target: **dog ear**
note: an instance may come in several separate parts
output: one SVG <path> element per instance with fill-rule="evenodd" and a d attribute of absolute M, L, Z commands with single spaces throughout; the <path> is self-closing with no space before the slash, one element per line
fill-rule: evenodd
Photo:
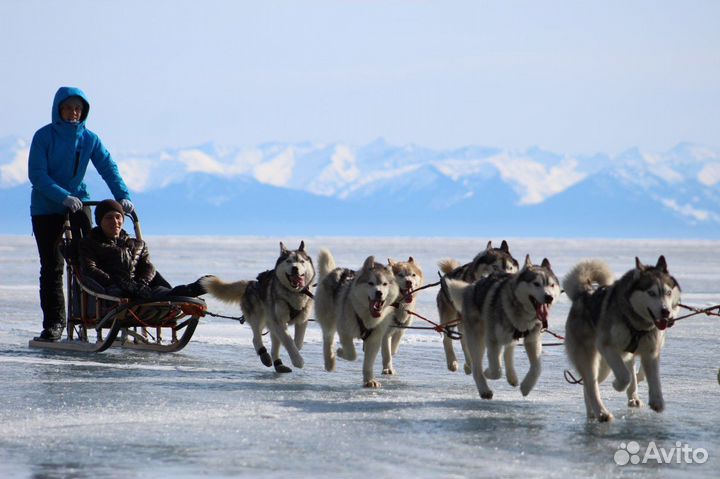
<path fill-rule="evenodd" d="M 531 262 L 529 254 L 527 254 L 525 258 L 524 267 L 524 268 L 528 268 L 528 267 L 532 266 L 532 262 Z"/>
<path fill-rule="evenodd" d="M 639 257 L 635 257 L 635 261 L 636 263 L 635 268 L 638 270 L 642 271 L 646 268 L 645 267 L 641 262 L 639 259 Z"/>
<path fill-rule="evenodd" d="M 396 263 L 393 259 L 389 258 L 388 259 L 388 265 L 391 266 Z"/>
<path fill-rule="evenodd" d="M 488 251 L 492 249 L 492 242 L 491 240 L 487 242 L 486 250 Z"/>
<path fill-rule="evenodd" d="M 544 258 L 541 264 L 542 267 L 550 271 L 552 271 L 551 265 L 548 259 L 546 258 Z"/>
<path fill-rule="evenodd" d="M 368 256 L 364 262 L 362 268 L 364 270 L 368 271 L 372 269 L 375 263 L 375 259 L 374 256 Z"/>
<path fill-rule="evenodd" d="M 414 261 L 414 260 L 412 256 L 409 256 L 408 261 L 409 263 L 413 263 Z"/>
<path fill-rule="evenodd" d="M 657 262 L 656 267 L 656 268 L 660 269 L 663 273 L 668 273 L 667 264 L 664 255 L 660 255 Z"/>
<path fill-rule="evenodd" d="M 508 244 L 504 239 L 501 244 L 501 245 L 500 249 L 506 253 L 510 254 L 509 253 L 509 246 Z"/>
<path fill-rule="evenodd" d="M 301 240 L 300 247 L 299 245 L 298 251 L 304 251 L 305 246 L 304 244 L 304 240 Z"/>
<path fill-rule="evenodd" d="M 280 248 L 281 254 L 285 254 L 289 252 L 281 240 L 280 244 Z"/>

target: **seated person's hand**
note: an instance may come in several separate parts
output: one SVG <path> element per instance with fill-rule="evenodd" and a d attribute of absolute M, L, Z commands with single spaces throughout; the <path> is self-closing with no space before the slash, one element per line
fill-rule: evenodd
<path fill-rule="evenodd" d="M 146 282 L 142 281 L 136 281 L 136 295 L 138 298 L 145 299 L 152 297 L 152 290 Z"/>

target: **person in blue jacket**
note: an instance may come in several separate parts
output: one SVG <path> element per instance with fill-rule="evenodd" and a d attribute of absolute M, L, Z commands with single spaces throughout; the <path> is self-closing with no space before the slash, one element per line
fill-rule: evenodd
<path fill-rule="evenodd" d="M 80 238 L 80 232 L 85 236 L 91 228 L 90 211 L 83 204 L 89 197 L 84 179 L 88 165 L 91 161 L 125 211 L 129 213 L 134 209 L 127 187 L 120 175 L 116 164 L 98 136 L 84 126 L 89 112 L 89 103 L 83 91 L 73 87 L 60 87 L 55 95 L 52 107 L 52 122 L 38 130 L 33 137 L 29 154 L 28 174 L 32 189 L 30 205 L 33 231 L 37 244 L 40 261 L 40 273 L 39 288 L 41 308 L 43 313 L 43 330 L 35 340 L 55 341 L 60 339 L 66 324 L 65 302 L 63 292 L 63 259 L 59 249 L 65 215 L 69 209 L 73 238 Z"/>

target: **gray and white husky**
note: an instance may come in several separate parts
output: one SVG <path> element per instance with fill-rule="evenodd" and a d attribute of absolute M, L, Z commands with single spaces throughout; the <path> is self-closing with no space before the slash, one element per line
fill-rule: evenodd
<path fill-rule="evenodd" d="M 293 365 L 299 368 L 303 367 L 304 361 L 299 351 L 302 347 L 312 302 L 312 295 L 308 289 L 316 275 L 312 259 L 305 250 L 305 245 L 303 240 L 297 250 L 289 250 L 280 241 L 280 254 L 273 269 L 260 273 L 255 280 L 244 280 L 227 283 L 216 277 L 208 277 L 201 280 L 203 285 L 211 295 L 225 302 L 240 304 L 244 317 L 253 330 L 253 345 L 263 364 L 268 367 L 273 366 L 278 373 L 292 372 L 290 368 L 284 366 L 279 356 L 281 343 L 289 354 Z M 271 336 L 271 354 L 268 353 L 263 343 L 262 332 L 267 325 Z M 294 325 L 294 339 L 289 335 L 288 325 Z"/>
<path fill-rule="evenodd" d="M 629 407 L 641 407 L 642 403 L 637 394 L 637 377 L 634 366 L 635 357 L 640 356 L 642 369 L 648 381 L 649 397 L 649 406 L 658 413 L 664 409 L 659 373 L 659 355 L 664 342 L 665 329 L 671 326 L 679 310 L 680 288 L 674 277 L 669 274 L 664 256 L 660 256 L 655 266 L 643 265 L 637 257 L 635 267 L 616 281 L 608 266 L 603 262 L 595 260 L 581 262 L 572 269 L 563 280 L 564 290 L 572 302 L 566 325 L 565 347 L 568 357 L 582 378 L 587 415 L 589 419 L 596 418 L 599 422 L 611 421 L 613 416 L 605 407 L 600 397 L 599 385 L 612 371 L 614 375 L 613 387 L 618 391 L 626 390 Z"/>
<path fill-rule="evenodd" d="M 412 326 L 416 302 L 414 291 L 423 285 L 423 270 L 411 255 L 407 261 L 395 261 L 388 258 L 388 262 L 399 288 L 399 297 L 397 302 L 393 304 L 394 308 L 390 325 L 383 339 L 381 350 L 383 366 L 382 374 L 395 374 L 392 359 L 398 351 L 400 342 L 405 332 L 405 328 Z"/>
<path fill-rule="evenodd" d="M 513 386 L 518 386 L 518 380 L 514 367 L 514 349 L 516 340 L 523 338 L 530 367 L 520 386 L 523 395 L 527 396 L 536 384 L 541 370 L 540 354 L 542 349 L 541 332 L 546 327 L 550 308 L 560 294 L 560 286 L 548 260 L 544 258 L 540 266 L 532 264 L 528 254 L 523 269 L 514 274 L 498 273 L 482 278 L 471 284 L 459 280 L 445 279 L 443 285 L 456 308 L 462 313 L 464 336 L 471 361 L 472 373 L 481 398 L 490 400 L 494 393 L 489 387 L 486 379 L 499 379 L 502 374 L 502 354 L 505 364 L 507 382 Z M 488 369 L 483 372 L 483 356 L 487 347 Z"/>
<path fill-rule="evenodd" d="M 381 386 L 374 378 L 374 363 L 395 310 L 392 305 L 399 297 L 399 288 L 391 269 L 383 264 L 376 263 L 373 256 L 369 256 L 358 271 L 344 268 L 336 268 L 335 261 L 329 250 L 321 249 L 318 260 L 319 281 L 315 296 L 315 306 L 316 318 L 322 328 L 323 340 L 324 366 L 327 371 L 334 371 L 336 364 L 336 353 L 334 349 L 335 333 L 339 336 L 341 347 L 337 349 L 337 356 L 353 362 L 357 356 L 353 339 L 358 338 L 363 340 L 364 355 L 363 364 L 363 387 L 377 388 Z"/>
<path fill-rule="evenodd" d="M 517 261 L 510 253 L 508 243 L 503 239 L 500 248 L 492 248 L 492 240 L 487 243 L 486 249 L 477 254 L 472 262 L 462 265 L 454 259 L 441 260 L 438 265 L 445 278 L 462 280 L 467 283 L 472 283 L 477 280 L 495 273 L 515 273 L 519 270 Z M 436 301 L 441 325 L 459 321 L 461 315 L 448 296 L 444 288 L 441 288 L 436 297 Z M 453 347 L 453 340 L 447 335 L 443 335 L 443 343 L 448 369 L 452 371 L 458 371 L 458 362 Z M 464 370 L 469 375 L 471 371 L 469 355 L 463 334 L 461 338 L 461 345 L 463 349 L 465 358 Z M 458 329 L 462 334 L 462 323 L 458 323 Z"/>

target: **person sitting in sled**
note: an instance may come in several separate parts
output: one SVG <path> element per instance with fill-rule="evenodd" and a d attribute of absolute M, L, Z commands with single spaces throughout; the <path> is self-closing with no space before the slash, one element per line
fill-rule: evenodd
<path fill-rule="evenodd" d="M 148 249 L 144 241 L 130 237 L 123 227 L 125 213 L 121 204 L 111 199 L 102 200 L 96 207 L 94 215 L 97 226 L 90 231 L 89 235 L 80 241 L 79 251 L 82 280 L 88 287 L 96 292 L 135 299 L 160 299 L 179 296 L 190 297 L 197 297 L 207 292 L 200 283 L 200 279 L 190 284 L 173 287 L 158 273 L 150 260 Z"/>
<path fill-rule="evenodd" d="M 50 341 L 59 340 L 66 325 L 65 304 L 63 290 L 63 258 L 58 247 L 61 238 L 66 211 L 70 210 L 70 222 L 74 237 L 79 239 L 81 230 L 84 234 L 92 228 L 88 209 L 83 207 L 83 201 L 90 199 L 84 179 L 89 163 L 93 164 L 115 197 L 129 213 L 133 208 L 129 193 L 116 164 L 98 136 L 86 128 L 90 104 L 83 91 L 74 87 L 60 87 L 55 95 L 52 107 L 51 123 L 37 130 L 33 137 L 29 152 L 28 167 L 28 176 L 32 186 L 30 207 L 33 233 L 36 240 L 40 263 L 39 295 L 43 318 L 43 330 L 35 340 Z"/>

